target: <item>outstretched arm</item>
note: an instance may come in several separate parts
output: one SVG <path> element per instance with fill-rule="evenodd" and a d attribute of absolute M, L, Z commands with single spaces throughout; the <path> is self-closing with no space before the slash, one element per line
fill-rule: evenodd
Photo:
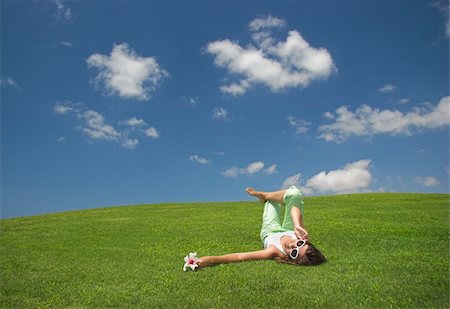
<path fill-rule="evenodd" d="M 299 208 L 297 207 L 292 207 L 291 210 L 290 214 L 295 228 L 295 233 L 298 238 L 303 238 L 301 239 L 309 240 L 309 236 L 304 226 L 303 217 Z"/>
<path fill-rule="evenodd" d="M 198 260 L 198 265 L 202 268 L 219 264 L 234 263 L 253 260 L 265 260 L 272 259 L 276 257 L 276 248 L 270 247 L 263 250 L 241 253 L 234 253 L 225 255 L 217 256 L 209 256 L 201 257 L 199 261 Z"/>

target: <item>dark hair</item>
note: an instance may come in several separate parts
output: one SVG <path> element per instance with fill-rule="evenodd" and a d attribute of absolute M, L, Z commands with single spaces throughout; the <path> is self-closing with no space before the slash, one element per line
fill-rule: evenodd
<path fill-rule="evenodd" d="M 307 248 L 304 256 L 300 257 L 300 256 L 295 259 L 296 260 L 291 259 L 287 254 L 285 257 L 275 259 L 278 263 L 287 264 L 298 266 L 302 265 L 307 266 L 316 266 L 322 264 L 326 262 L 326 259 L 324 255 L 313 245 L 309 242 L 307 242 L 308 247 Z"/>

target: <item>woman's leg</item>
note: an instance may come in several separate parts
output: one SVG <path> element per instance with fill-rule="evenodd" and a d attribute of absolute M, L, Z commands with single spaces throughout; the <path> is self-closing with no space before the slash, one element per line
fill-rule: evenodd
<path fill-rule="evenodd" d="M 262 225 L 260 234 L 262 243 L 267 235 L 273 232 L 278 232 L 283 230 L 281 226 L 281 207 L 279 203 L 272 201 L 266 201 L 264 205 L 264 209 L 262 219 Z"/>
<path fill-rule="evenodd" d="M 283 199 L 284 195 L 287 190 L 273 191 L 271 192 L 257 191 L 252 188 L 247 188 L 246 190 L 249 195 L 257 197 L 260 201 L 261 202 L 269 201 L 273 201 L 279 203 L 284 204 L 284 200 Z"/>
<path fill-rule="evenodd" d="M 283 196 L 286 190 L 270 192 L 257 191 L 252 188 L 247 188 L 246 190 L 249 195 L 256 197 L 264 204 L 264 208 L 262 220 L 262 226 L 260 234 L 262 243 L 267 235 L 274 232 L 278 232 L 285 231 L 281 225 L 281 205 L 279 205 L 283 203 Z"/>

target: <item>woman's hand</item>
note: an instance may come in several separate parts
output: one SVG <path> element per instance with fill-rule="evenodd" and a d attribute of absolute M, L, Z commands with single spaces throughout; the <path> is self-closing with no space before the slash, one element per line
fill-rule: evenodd
<path fill-rule="evenodd" d="M 307 231 L 299 225 L 296 226 L 294 231 L 297 237 L 297 238 L 302 239 L 306 241 L 310 240 L 309 239 L 309 235 Z"/>
<path fill-rule="evenodd" d="M 205 257 L 201 257 L 197 262 L 197 264 L 200 268 L 204 268 L 210 266 L 211 266 L 211 258 L 207 256 L 203 256 Z"/>

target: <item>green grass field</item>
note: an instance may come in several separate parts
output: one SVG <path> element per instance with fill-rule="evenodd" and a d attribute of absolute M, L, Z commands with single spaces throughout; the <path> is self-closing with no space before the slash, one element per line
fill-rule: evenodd
<path fill-rule="evenodd" d="M 313 307 L 336 308 L 449 308 L 449 195 L 413 194 L 357 194 L 305 198 L 305 222 L 313 243 L 328 257 L 328 264 L 316 267 L 297 267 L 278 264 L 272 261 L 261 261 L 222 265 L 193 272 L 182 272 L 183 258 L 189 251 L 197 251 L 199 255 L 216 255 L 260 249 L 259 234 L 262 206 L 256 202 L 164 204 L 107 208 L 1 220 L 1 243 L 0 262 L 1 290 L 0 299 L 2 308 L 70 307 L 83 308 L 129 307 L 152 308 L 307 308 Z"/>

